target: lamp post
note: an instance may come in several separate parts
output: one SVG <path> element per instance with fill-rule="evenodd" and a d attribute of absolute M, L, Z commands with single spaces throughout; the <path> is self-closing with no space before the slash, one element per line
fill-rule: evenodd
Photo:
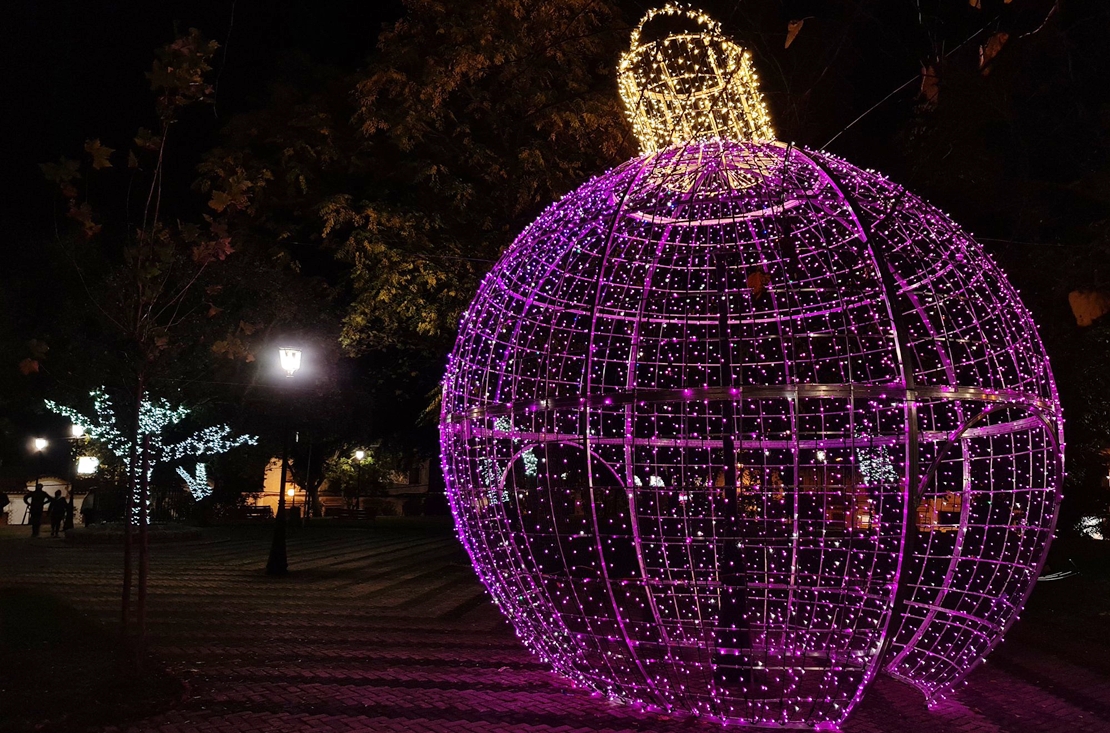
<path fill-rule="evenodd" d="M 77 457 L 76 472 L 78 476 L 91 476 L 96 473 L 99 466 L 99 458 L 92 456 L 81 456 Z M 93 502 L 89 502 L 88 491 L 82 505 L 83 520 L 86 525 L 89 524 L 95 510 L 95 495 L 93 498 Z M 72 528 L 74 512 L 74 502 L 73 491 L 71 488 L 69 514 L 67 518 L 67 528 Z"/>
<path fill-rule="evenodd" d="M 47 439 L 39 437 L 35 437 L 33 441 L 34 451 L 37 455 L 36 464 L 37 473 L 35 483 L 37 487 L 41 481 L 42 476 L 43 458 L 43 454 L 49 443 Z"/>
<path fill-rule="evenodd" d="M 74 529 L 74 520 L 75 508 L 74 504 L 75 482 L 71 482 L 68 494 L 68 506 L 63 529 L 67 531 Z M 75 423 L 71 425 L 70 434 L 70 439 L 73 443 L 72 450 L 76 452 L 77 441 L 85 437 L 85 428 L 81 425 Z M 76 468 L 76 474 L 82 474 L 80 459 Z M 74 455 L 71 451 L 71 457 Z M 91 470 L 95 471 L 95 467 Z"/>
<path fill-rule="evenodd" d="M 34 438 L 32 442 L 33 448 L 33 452 L 37 454 L 36 461 L 36 475 L 34 492 L 38 492 L 41 488 L 42 469 L 43 461 L 43 452 L 48 445 L 48 441 L 44 438 Z M 41 515 L 42 509 L 39 509 L 36 516 L 35 507 L 35 499 L 40 498 L 36 496 L 32 501 L 28 501 L 29 495 L 24 494 L 24 502 L 30 505 L 31 509 L 29 516 L 25 514 L 28 518 L 32 527 L 32 536 L 39 537 L 39 525 L 41 522 Z M 37 520 L 39 524 L 35 524 Z"/>
<path fill-rule="evenodd" d="M 356 509 L 361 509 L 361 493 L 362 475 L 363 461 L 366 455 L 364 450 L 359 449 L 354 452 L 354 457 L 358 466 L 356 484 Z"/>
<path fill-rule="evenodd" d="M 283 443 L 278 504 L 275 520 L 275 525 L 272 543 L 265 573 L 273 576 L 282 576 L 288 573 L 286 538 L 286 488 L 290 431 L 289 418 L 287 413 L 283 433 Z M 279 351 L 279 361 L 287 379 L 291 379 L 300 368 L 302 351 L 296 348 L 282 347 Z"/>

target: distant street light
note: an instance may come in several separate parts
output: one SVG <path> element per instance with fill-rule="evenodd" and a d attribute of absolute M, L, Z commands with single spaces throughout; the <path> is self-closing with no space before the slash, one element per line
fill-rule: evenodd
<path fill-rule="evenodd" d="M 278 507 L 276 514 L 274 533 L 266 570 L 267 575 L 282 576 L 288 573 L 286 533 L 286 489 L 290 435 L 289 414 L 287 409 L 284 428 Z M 287 378 L 292 378 L 301 366 L 301 349 L 282 346 L 279 350 L 279 360 Z"/>
<path fill-rule="evenodd" d="M 76 470 L 79 475 L 92 475 L 97 471 L 99 464 L 99 458 L 92 456 L 79 456 L 77 460 L 77 466 Z"/>
<path fill-rule="evenodd" d="M 68 531 L 74 529 L 75 503 L 76 478 L 80 476 L 89 476 L 96 472 L 99 462 L 98 458 L 91 456 L 77 456 L 74 481 L 70 483 L 68 494 L 67 509 L 64 526 L 64 530 Z M 88 437 L 84 426 L 74 422 L 70 427 L 71 457 L 78 452 L 78 440 L 87 443 Z"/>
<path fill-rule="evenodd" d="M 43 452 L 48 445 L 48 441 L 43 438 L 34 438 L 32 442 L 33 450 L 37 455 L 36 464 L 37 475 L 36 475 L 34 492 L 38 492 L 41 487 L 41 482 L 43 470 Z M 27 501 L 30 495 L 24 495 L 24 502 L 30 504 L 32 512 L 30 515 L 30 522 L 32 526 L 32 536 L 39 537 L 39 526 L 36 522 L 41 523 L 41 516 L 42 508 L 35 512 L 35 503 L 33 498 L 31 502 Z"/>
<path fill-rule="evenodd" d="M 41 481 L 43 470 L 44 452 L 50 443 L 46 438 L 35 437 L 33 441 L 34 452 L 37 454 L 36 463 L 37 474 L 35 482 L 37 486 Z"/>
<path fill-rule="evenodd" d="M 356 485 L 356 504 L 355 509 L 361 509 L 361 501 L 362 495 L 361 491 L 362 479 L 362 473 L 363 461 L 366 456 L 366 452 L 361 449 L 354 451 L 354 457 L 358 465 Z"/>

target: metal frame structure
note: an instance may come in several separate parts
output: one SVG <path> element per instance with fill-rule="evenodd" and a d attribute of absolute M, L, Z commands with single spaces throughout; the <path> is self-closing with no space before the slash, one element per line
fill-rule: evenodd
<path fill-rule="evenodd" d="M 999 641 L 1031 591 L 1052 535 L 1063 472 L 1060 407 L 1044 349 L 1017 294 L 981 247 L 941 212 L 885 178 L 824 153 L 781 143 L 710 138 L 654 149 L 583 185 L 549 208 L 513 244 L 486 278 L 463 320 L 444 383 L 441 425 L 443 467 L 459 534 L 484 582 L 525 643 L 564 676 L 617 700 L 734 723 L 792 727 L 836 726 L 846 718 L 881 669 L 915 685 L 931 699 L 941 698 Z"/>

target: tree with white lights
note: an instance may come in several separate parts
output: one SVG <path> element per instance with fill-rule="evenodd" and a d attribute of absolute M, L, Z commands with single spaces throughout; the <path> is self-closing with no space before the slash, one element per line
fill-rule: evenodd
<path fill-rule="evenodd" d="M 222 454 L 238 446 L 256 444 L 257 438 L 249 435 L 233 436 L 229 427 L 225 425 L 204 428 L 177 442 L 167 442 L 166 430 L 179 423 L 191 413 L 185 406 L 171 407 L 167 400 L 144 398 L 140 404 L 138 432 L 141 441 L 146 441 L 146 479 L 148 483 L 157 465 L 173 463 L 186 458 Z M 129 435 L 119 429 L 117 416 L 110 399 L 103 389 L 97 389 L 90 394 L 93 399 L 93 415 L 87 416 L 70 407 L 46 400 L 47 408 L 85 428 L 85 435 L 102 443 L 129 468 L 131 447 Z M 198 462 L 194 474 L 190 474 L 181 466 L 178 470 L 195 499 L 200 500 L 211 493 L 204 464 Z"/>

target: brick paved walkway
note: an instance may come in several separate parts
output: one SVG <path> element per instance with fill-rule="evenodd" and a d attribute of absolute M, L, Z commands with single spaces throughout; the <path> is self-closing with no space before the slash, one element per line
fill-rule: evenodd
<path fill-rule="evenodd" d="M 261 528 L 211 528 L 201 541 L 153 547 L 149 626 L 152 648 L 174 673 L 190 682 L 190 697 L 174 710 L 135 724 L 128 732 L 200 733 L 315 731 L 582 733 L 720 731 L 709 723 L 639 713 L 572 688 L 526 654 L 483 591 L 447 525 L 377 524 L 369 529 L 311 528 L 292 534 L 289 549 L 291 576 L 275 580 L 262 575 L 269 535 Z M 963 733 L 1110 732 L 1110 596 L 1105 579 L 1083 577 L 1038 587 L 1025 619 L 953 701 L 930 713 L 915 690 L 881 677 L 845 728 L 845 733 L 959 731 Z M 120 549 L 68 546 L 59 541 L 28 539 L 5 527 L 0 534 L 0 583 L 43 588 L 111 623 L 116 615 Z"/>

